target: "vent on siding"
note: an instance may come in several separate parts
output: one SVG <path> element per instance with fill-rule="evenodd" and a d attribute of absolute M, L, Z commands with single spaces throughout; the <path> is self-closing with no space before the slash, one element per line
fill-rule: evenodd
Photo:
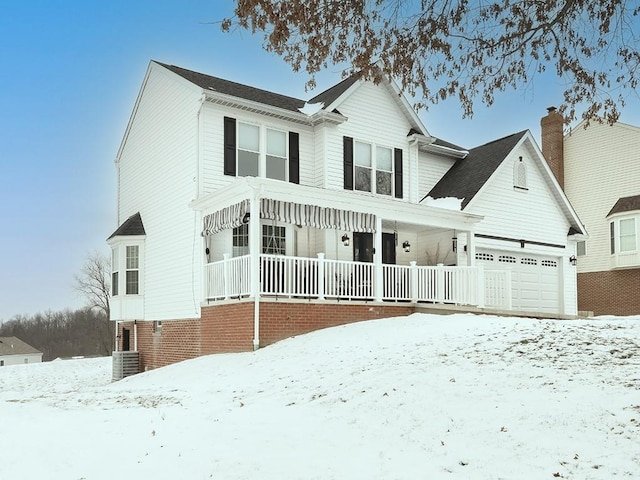
<path fill-rule="evenodd" d="M 498 260 L 499 262 L 508 263 L 516 263 L 516 259 L 514 256 L 506 255 L 500 255 Z"/>
<path fill-rule="evenodd" d="M 521 260 L 521 264 L 528 265 L 537 265 L 537 260 L 532 258 L 522 258 Z"/>
<path fill-rule="evenodd" d="M 557 267 L 558 265 L 556 261 L 552 260 L 543 260 L 542 259 L 541 264 L 543 267 Z"/>
<path fill-rule="evenodd" d="M 485 253 L 476 253 L 476 260 L 487 261 L 492 261 L 494 260 L 494 256 L 493 254 Z"/>

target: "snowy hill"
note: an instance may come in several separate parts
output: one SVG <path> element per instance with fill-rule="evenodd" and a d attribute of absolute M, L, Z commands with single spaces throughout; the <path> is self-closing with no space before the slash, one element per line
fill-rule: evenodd
<path fill-rule="evenodd" d="M 111 383 L 110 358 L 60 361 L 41 364 L 0 368 L 0 453 L 0 479 L 265 479 L 539 479 L 550 478 L 583 479 L 640 478 L 640 318 L 602 318 L 585 321 L 550 321 L 466 315 L 439 316 L 416 314 L 407 317 L 370 321 L 324 330 L 284 341 L 252 353 L 218 355 L 203 357 Z"/>

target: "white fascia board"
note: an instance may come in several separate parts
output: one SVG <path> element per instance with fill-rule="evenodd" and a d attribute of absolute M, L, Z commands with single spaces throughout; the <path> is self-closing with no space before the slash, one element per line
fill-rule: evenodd
<path fill-rule="evenodd" d="M 108 239 L 107 242 L 108 245 L 112 246 L 116 244 L 129 243 L 142 243 L 146 239 L 146 235 L 118 235 Z"/>
<path fill-rule="evenodd" d="M 288 202 L 373 214 L 385 220 L 391 220 L 425 226 L 448 228 L 465 229 L 482 220 L 483 216 L 459 211 L 411 203 L 392 198 L 385 198 L 353 191 L 330 190 L 322 188 L 293 184 L 276 180 L 248 177 L 238 179 L 230 185 L 191 202 L 190 207 L 201 212 L 205 215 L 247 199 L 254 200 L 266 198 Z"/>

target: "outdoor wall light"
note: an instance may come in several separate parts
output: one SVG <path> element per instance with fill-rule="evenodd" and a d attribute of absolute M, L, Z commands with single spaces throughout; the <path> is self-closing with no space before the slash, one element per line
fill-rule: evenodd
<path fill-rule="evenodd" d="M 248 224 L 250 220 L 250 213 L 245 213 L 242 219 L 242 224 Z"/>
<path fill-rule="evenodd" d="M 341 239 L 343 243 L 344 246 L 349 246 L 350 242 L 350 240 L 349 236 L 345 233 L 342 237 Z"/>
<path fill-rule="evenodd" d="M 575 255 L 572 255 L 569 259 L 569 261 L 572 266 L 576 266 L 577 264 L 577 259 Z"/>
<path fill-rule="evenodd" d="M 402 245 L 403 248 L 405 252 L 409 253 L 410 251 L 410 245 L 409 241 L 405 240 Z"/>
<path fill-rule="evenodd" d="M 457 250 L 458 239 L 454 232 L 454 236 L 452 238 L 452 251 L 454 252 L 458 251 Z"/>

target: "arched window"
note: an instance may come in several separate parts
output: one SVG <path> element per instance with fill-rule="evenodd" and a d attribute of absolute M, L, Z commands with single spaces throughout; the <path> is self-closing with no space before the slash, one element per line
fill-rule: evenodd
<path fill-rule="evenodd" d="M 526 190 L 528 189 L 527 182 L 527 174 L 526 165 L 521 155 L 518 160 L 514 164 L 514 169 L 513 173 L 514 177 L 513 181 L 514 183 L 514 188 Z"/>

